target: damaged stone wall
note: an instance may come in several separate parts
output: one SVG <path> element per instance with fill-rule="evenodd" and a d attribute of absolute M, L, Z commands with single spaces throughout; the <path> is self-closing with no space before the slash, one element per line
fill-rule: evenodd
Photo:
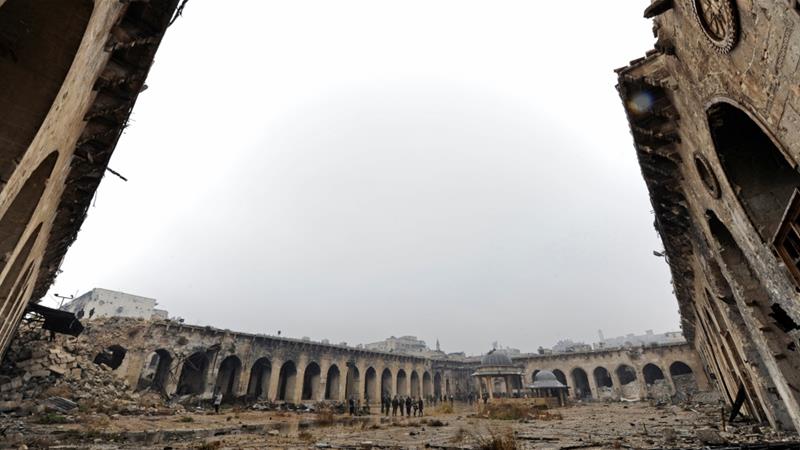
<path fill-rule="evenodd" d="M 654 0 L 644 15 L 654 18 L 655 49 L 618 71 L 620 92 L 631 128 L 637 154 L 656 217 L 655 226 L 663 241 L 682 318 L 684 335 L 694 344 L 720 394 L 731 405 L 744 396 L 742 413 L 780 429 L 800 430 L 800 353 L 798 349 L 800 315 L 797 219 L 800 208 L 797 193 L 800 183 L 797 165 L 800 154 L 800 9 L 795 1 L 753 0 Z"/>
<path fill-rule="evenodd" d="M 688 344 L 668 344 L 657 346 L 617 349 L 608 349 L 585 352 L 515 357 L 513 362 L 524 364 L 526 382 L 531 383 L 536 372 L 546 370 L 563 373 L 567 385 L 571 387 L 570 395 L 576 399 L 575 376 L 581 371 L 588 379 L 589 398 L 597 399 L 621 399 L 660 398 L 678 394 L 685 395 L 684 389 L 685 383 L 678 384 L 673 381 L 674 368 L 681 364 L 692 372 L 686 375 L 692 379 L 697 389 L 704 390 L 710 388 L 704 367 L 696 351 Z M 661 375 L 664 382 L 648 381 L 644 369 L 649 366 L 654 367 Z M 599 373 L 608 374 L 610 380 L 597 379 Z M 631 375 L 627 377 L 623 372 L 627 372 Z"/>
<path fill-rule="evenodd" d="M 7 0 L 0 3 L 0 256 L 0 356 L 4 353 L 29 302 L 40 299 L 50 286 L 68 248 L 76 238 L 95 190 L 105 173 L 107 164 L 145 80 L 157 48 L 179 0 L 153 0 L 146 2 L 123 2 L 115 0 L 70 0 L 48 1 Z"/>

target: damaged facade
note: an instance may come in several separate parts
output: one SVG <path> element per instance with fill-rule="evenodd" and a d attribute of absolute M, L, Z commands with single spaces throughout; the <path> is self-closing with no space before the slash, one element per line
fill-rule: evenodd
<path fill-rule="evenodd" d="M 351 398 L 376 405 L 383 394 L 429 398 L 446 396 L 461 400 L 488 390 L 479 388 L 478 379 L 472 376 L 482 366 L 481 358 L 454 359 L 421 357 L 296 339 L 236 332 L 160 319 L 100 318 L 87 322 L 85 331 L 78 338 L 58 337 L 64 348 L 75 349 L 80 354 L 54 369 L 56 376 L 80 380 L 86 371 L 86 362 L 106 368 L 133 389 L 159 391 L 167 396 L 207 399 L 219 391 L 227 401 L 304 403 L 329 400 L 342 401 Z M 506 392 L 524 393 L 540 370 L 552 371 L 568 388 L 573 399 L 639 399 L 689 395 L 707 388 L 708 382 L 696 353 L 687 343 L 632 349 L 622 349 L 546 355 L 519 355 L 508 366 L 516 374 L 515 383 Z M 50 376 L 48 365 L 21 361 L 8 361 L 12 366 L 21 362 L 23 371 L 0 383 L 0 390 L 30 378 Z M 489 376 L 484 382 L 504 382 L 502 378 Z"/>
<path fill-rule="evenodd" d="M 800 352 L 797 347 L 800 334 L 800 220 L 800 174 L 796 171 L 800 153 L 800 5 L 796 0 L 655 0 L 644 14 L 654 18 L 655 49 L 619 71 L 618 89 L 625 107 L 639 160 L 655 214 L 655 226 L 663 241 L 680 309 L 684 335 L 697 348 L 713 380 L 727 403 L 753 419 L 786 430 L 800 430 Z"/>
<path fill-rule="evenodd" d="M 94 193 L 106 170 L 109 159 L 126 124 L 134 103 L 143 86 L 157 48 L 177 6 L 178 0 L 122 1 L 115 0 L 0 0 L 0 354 L 4 353 L 30 301 L 40 299 L 50 286 L 68 248 L 76 238 Z"/>

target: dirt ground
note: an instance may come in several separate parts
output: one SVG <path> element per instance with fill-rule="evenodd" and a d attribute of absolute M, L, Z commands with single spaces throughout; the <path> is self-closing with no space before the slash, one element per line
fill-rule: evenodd
<path fill-rule="evenodd" d="M 740 424 L 721 431 L 721 412 L 716 406 L 656 406 L 645 403 L 589 403 L 551 410 L 537 418 L 498 420 L 479 417 L 474 407 L 457 404 L 453 413 L 442 413 L 433 409 L 427 417 L 389 418 L 376 414 L 353 418 L 341 415 L 257 411 L 226 407 L 218 415 L 203 410 L 168 416 L 108 416 L 92 414 L 76 418 L 74 423 L 57 423 L 43 424 L 41 418 L 3 423 L 4 427 L 19 427 L 17 439 L 6 443 L 6 448 L 92 448 L 101 449 L 130 448 L 167 449 L 357 448 L 516 448 L 520 449 L 701 448 L 703 443 L 746 442 L 781 439 L 763 428 Z M 507 441 L 505 447 L 488 446 L 493 438 L 513 440 L 513 447 Z"/>

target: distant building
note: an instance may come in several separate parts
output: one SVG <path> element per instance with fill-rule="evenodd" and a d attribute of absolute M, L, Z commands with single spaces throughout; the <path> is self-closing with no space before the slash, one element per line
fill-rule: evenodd
<path fill-rule="evenodd" d="M 365 344 L 365 348 L 369 350 L 410 354 L 425 353 L 431 351 L 429 350 L 425 341 L 419 339 L 415 336 L 403 336 L 399 337 L 391 336 L 385 340 L 373 343 Z"/>
<path fill-rule="evenodd" d="M 592 350 L 592 346 L 581 342 L 575 342 L 568 339 L 557 341 L 557 344 L 552 347 L 552 353 L 570 353 L 590 351 Z"/>
<path fill-rule="evenodd" d="M 644 335 L 639 335 L 629 334 L 625 336 L 610 338 L 605 338 L 601 330 L 599 333 L 600 341 L 593 344 L 595 349 L 612 348 L 637 347 L 650 345 L 654 345 L 677 343 L 682 343 L 687 342 L 681 332 L 669 332 L 657 334 L 651 330 L 647 330 Z"/>
<path fill-rule="evenodd" d="M 74 313 L 82 320 L 90 320 L 95 318 L 118 317 L 139 318 L 148 320 L 153 319 L 166 319 L 168 315 L 167 311 L 155 308 L 158 302 L 154 299 L 101 288 L 95 288 L 62 306 L 60 309 Z"/>

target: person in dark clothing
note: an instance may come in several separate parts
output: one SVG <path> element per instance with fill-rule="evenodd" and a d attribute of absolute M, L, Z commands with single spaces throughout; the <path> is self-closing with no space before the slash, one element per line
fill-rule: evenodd
<path fill-rule="evenodd" d="M 380 414 L 384 416 L 386 403 L 386 399 L 385 395 L 382 395 L 381 398 L 381 409 Z"/>
<path fill-rule="evenodd" d="M 417 404 L 418 410 L 418 414 L 421 418 L 423 416 L 423 412 L 424 404 L 423 399 L 421 396 L 418 401 L 418 406 Z"/>
<path fill-rule="evenodd" d="M 385 396 L 386 402 L 386 410 L 385 415 L 389 417 L 391 405 L 391 398 L 387 395 Z"/>
<path fill-rule="evenodd" d="M 399 398 L 399 408 L 400 416 L 402 417 L 404 416 L 405 408 L 405 401 L 403 397 L 401 395 Z"/>
<path fill-rule="evenodd" d="M 411 412 L 412 400 L 410 397 L 406 397 L 405 402 L 406 415 L 409 417 L 411 416 Z"/>
<path fill-rule="evenodd" d="M 392 407 L 392 416 L 396 416 L 399 403 L 397 396 L 395 395 L 393 398 L 391 403 Z"/>
<path fill-rule="evenodd" d="M 449 396 L 449 400 L 451 407 L 452 407 L 454 403 L 454 396 L 452 394 Z"/>
<path fill-rule="evenodd" d="M 348 405 L 349 403 L 349 414 L 352 416 L 354 416 L 356 407 L 355 405 L 355 401 L 353 397 L 352 396 L 349 400 Z"/>

